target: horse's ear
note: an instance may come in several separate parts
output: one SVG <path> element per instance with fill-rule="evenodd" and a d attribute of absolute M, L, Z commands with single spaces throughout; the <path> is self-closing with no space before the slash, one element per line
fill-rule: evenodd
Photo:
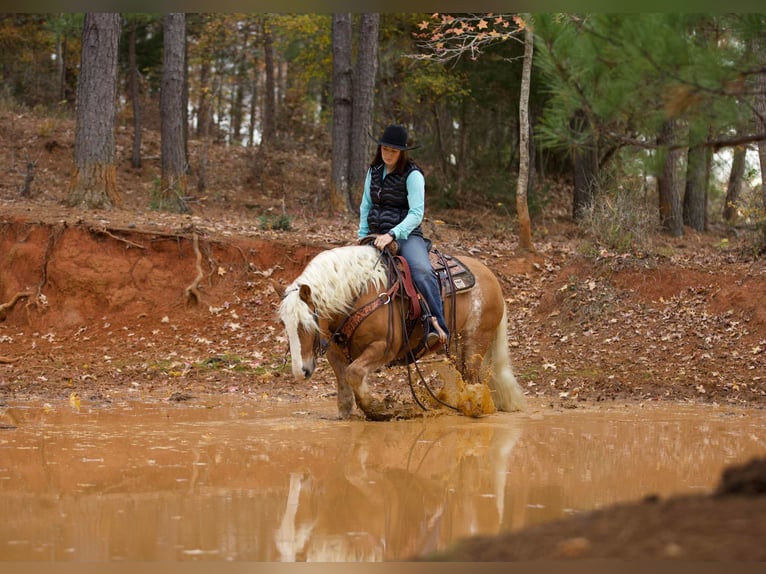
<path fill-rule="evenodd" d="M 311 288 L 305 284 L 301 284 L 299 290 L 299 295 L 301 300 L 308 305 L 312 304 L 311 292 Z"/>

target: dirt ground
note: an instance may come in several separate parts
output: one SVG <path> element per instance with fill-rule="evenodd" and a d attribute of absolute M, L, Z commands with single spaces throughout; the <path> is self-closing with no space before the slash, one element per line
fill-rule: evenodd
<path fill-rule="evenodd" d="M 0 428 L 7 428 L 1 405 L 13 399 L 112 401 L 118 399 L 192 401 L 208 393 L 226 393 L 279 402 L 334 396 L 334 382 L 325 363 L 309 382 L 294 382 L 286 366 L 287 345 L 275 316 L 282 290 L 319 250 L 355 241 L 355 215 L 331 214 L 321 202 L 329 180 L 329 162 L 298 150 L 265 153 L 212 146 L 208 162 L 206 191 L 196 191 L 196 173 L 190 176 L 192 214 L 173 215 L 148 208 L 159 170 L 159 141 L 156 132 L 144 135 L 144 167 L 129 167 L 130 133 L 118 131 L 119 185 L 125 204 L 112 210 L 86 212 L 63 207 L 73 154 L 74 129 L 70 120 L 43 118 L 16 111 L 0 111 L 0 163 L 7 174 L 0 183 Z M 468 211 L 430 211 L 424 228 L 443 253 L 472 255 L 485 261 L 502 281 L 509 310 L 509 345 L 516 375 L 526 394 L 555 408 L 576 408 L 602 401 L 712 403 L 734 407 L 766 407 L 766 260 L 751 256 L 744 239 L 721 228 L 701 235 L 688 230 L 684 238 L 659 237 L 647 254 L 626 256 L 603 250 L 585 257 L 587 238 L 568 220 L 565 201 L 534 222 L 535 253 L 518 253 L 512 219 L 499 215 L 493 205 Z M 748 488 L 721 487 L 726 494 L 663 500 L 652 499 L 530 529 L 513 535 L 472 539 L 439 558 L 453 560 L 503 560 L 608 558 L 708 560 L 766 560 L 765 470 L 755 462 L 742 482 L 761 497 L 731 492 Z M 373 382 L 397 401 L 412 400 L 402 372 L 391 368 Z M 290 218 L 290 230 L 270 229 L 283 215 Z M 190 142 L 192 160 L 203 154 L 200 142 Z M 20 197 L 27 180 L 30 197 Z"/>

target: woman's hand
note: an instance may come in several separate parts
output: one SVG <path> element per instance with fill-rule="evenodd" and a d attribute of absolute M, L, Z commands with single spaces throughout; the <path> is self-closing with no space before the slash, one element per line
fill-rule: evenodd
<path fill-rule="evenodd" d="M 376 237 L 374 241 L 374 246 L 381 251 L 382 251 L 394 241 L 394 238 L 390 234 L 386 233 L 387 234 L 381 234 Z"/>

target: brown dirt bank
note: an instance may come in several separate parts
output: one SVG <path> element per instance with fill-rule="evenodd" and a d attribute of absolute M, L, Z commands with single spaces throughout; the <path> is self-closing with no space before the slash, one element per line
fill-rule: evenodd
<path fill-rule="evenodd" d="M 749 562 L 766 560 L 766 547 L 762 537 L 766 524 L 766 457 L 742 465 L 728 468 L 723 474 L 715 493 L 705 496 L 679 496 L 662 500 L 651 497 L 640 503 L 622 504 L 577 517 L 531 527 L 517 533 L 476 537 L 457 543 L 451 550 L 429 557 L 434 560 L 455 561 L 508 561 L 597 559 L 638 560 L 727 561 Z"/>

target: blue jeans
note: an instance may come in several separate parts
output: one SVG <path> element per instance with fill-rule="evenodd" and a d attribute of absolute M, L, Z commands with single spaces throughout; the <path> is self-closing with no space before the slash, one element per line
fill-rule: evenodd
<path fill-rule="evenodd" d="M 413 282 L 424 298 L 430 310 L 432 316 L 436 318 L 439 325 L 448 336 L 449 332 L 444 317 L 443 303 L 441 297 L 441 291 L 439 281 L 431 265 L 428 255 L 428 247 L 426 242 L 421 236 L 411 235 L 406 240 L 398 239 L 399 254 L 405 258 L 411 270 Z"/>

